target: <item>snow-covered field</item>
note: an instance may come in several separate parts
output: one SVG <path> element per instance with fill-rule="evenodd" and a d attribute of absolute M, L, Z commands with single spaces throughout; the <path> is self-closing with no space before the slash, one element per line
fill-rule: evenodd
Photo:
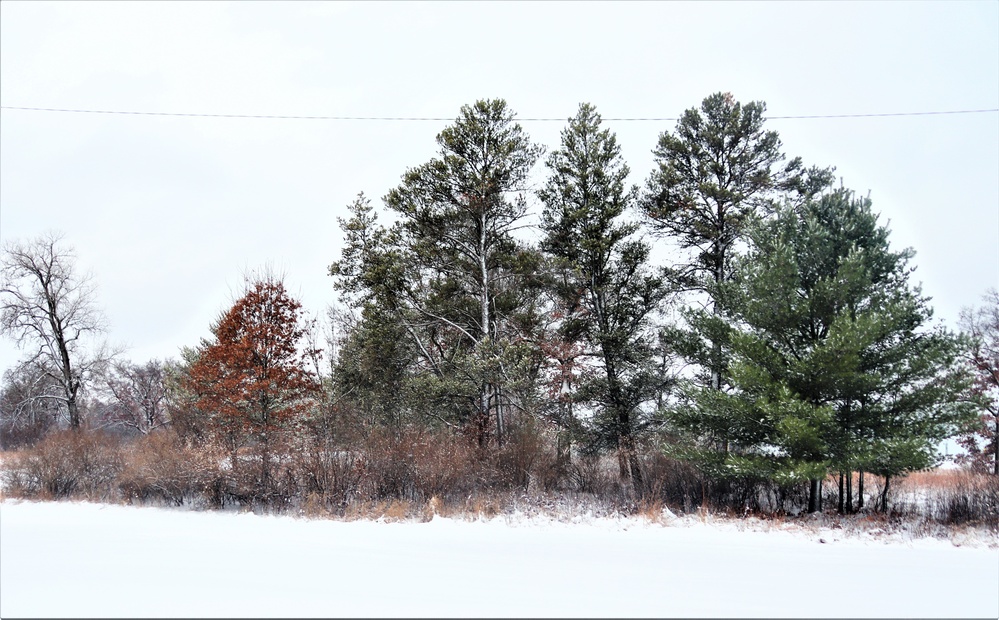
<path fill-rule="evenodd" d="M 576 524 L 512 517 L 473 522 L 436 517 L 428 523 L 350 522 L 79 503 L 38 503 L 7 500 L 0 504 L 0 617 L 101 617 L 195 616 L 200 617 L 387 617 L 525 617 L 700 616 L 779 617 L 999 617 L 999 553 L 994 538 L 971 537 L 958 548 L 951 539 L 847 536 L 836 530 L 756 531 L 737 522 L 705 523 L 695 518 L 672 519 L 663 524 L 637 519 L 578 519 Z"/>

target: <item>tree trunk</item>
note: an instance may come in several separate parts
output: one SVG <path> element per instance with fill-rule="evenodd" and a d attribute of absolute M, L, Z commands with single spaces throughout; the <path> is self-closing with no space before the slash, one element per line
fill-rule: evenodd
<path fill-rule="evenodd" d="M 563 368 L 563 379 L 560 391 L 559 418 L 559 426 L 556 438 L 557 442 L 556 463 L 557 471 L 560 476 L 564 475 L 571 461 L 571 436 L 572 404 L 569 400 L 570 386 Z"/>
<path fill-rule="evenodd" d="M 882 513 L 887 514 L 888 510 L 888 497 L 890 481 L 890 476 L 886 476 L 883 490 L 879 502 Z"/>
<path fill-rule="evenodd" d="M 626 406 L 622 403 L 617 378 L 612 364 L 608 368 L 608 381 L 611 387 L 610 392 L 611 400 L 616 411 L 616 417 L 615 421 L 618 450 L 619 474 L 622 481 L 630 480 L 633 485 L 641 484 L 641 475 L 635 453 L 634 439 L 631 431 L 630 416 Z"/>
<path fill-rule="evenodd" d="M 722 387 L 722 348 L 720 342 L 712 341 L 711 348 L 712 352 L 710 373 L 711 389 L 716 391 L 720 391 Z M 724 265 L 723 254 L 721 246 L 716 242 L 714 245 L 716 252 L 716 263 L 713 270 L 713 276 L 716 285 L 720 285 L 724 279 Z M 716 299 L 712 305 L 712 312 L 715 317 L 720 316 L 721 312 L 719 303 Z M 729 439 L 727 437 L 723 442 L 721 448 L 724 454 L 729 454 L 731 448 Z M 722 218 L 722 208 L 719 204 L 718 209 L 719 218 Z"/>
<path fill-rule="evenodd" d="M 557 472 L 560 477 L 565 474 L 571 462 L 571 443 L 568 430 L 564 429 L 560 429 L 557 433 L 556 440 L 556 466 Z"/>
<path fill-rule="evenodd" d="M 56 319 L 57 314 L 56 309 L 58 301 L 48 293 L 48 286 L 45 285 L 47 302 L 49 313 L 49 321 L 56 347 L 58 350 L 60 371 L 69 414 L 70 428 L 77 431 L 81 425 L 81 420 L 77 398 L 79 387 L 79 383 L 74 377 L 66 338 L 60 321 Z"/>
<path fill-rule="evenodd" d="M 75 391 L 68 397 L 67 404 L 69 414 L 70 428 L 77 431 L 81 425 L 81 417 L 79 411 L 79 406 L 76 397 Z"/>
<path fill-rule="evenodd" d="M 626 483 L 629 479 L 629 464 L 627 452 L 623 444 L 623 438 L 619 437 L 618 440 L 617 453 L 617 457 L 619 468 L 619 480 Z"/>
<path fill-rule="evenodd" d="M 497 405 L 497 434 L 499 446 L 502 446 L 505 438 L 506 430 L 506 413 L 507 403 L 502 389 L 501 387 L 497 389 L 498 400 Z"/>
<path fill-rule="evenodd" d="M 485 197 L 482 197 L 481 211 L 479 217 L 479 232 L 478 255 L 481 286 L 479 293 L 481 330 L 479 345 L 489 342 L 492 337 L 491 328 L 492 319 L 490 309 L 490 281 L 487 257 L 488 248 L 487 229 L 487 221 Z M 492 416 L 492 408 L 497 393 L 494 385 L 490 381 L 486 381 L 482 387 L 481 399 L 482 415 L 487 422 Z M 501 443 L 501 415 L 497 408 L 497 442 Z M 480 445 L 484 445 L 485 437 L 480 440 Z"/>
<path fill-rule="evenodd" d="M 846 509 L 848 513 L 854 513 L 853 504 L 853 487 L 852 483 L 853 473 L 852 471 L 848 471 L 846 475 Z"/>
<path fill-rule="evenodd" d="M 818 500 L 817 502 L 819 487 L 819 479 L 810 479 L 809 485 L 808 513 L 815 513 L 818 509 Z"/>
<path fill-rule="evenodd" d="M 77 431 L 81 426 L 81 417 L 79 409 L 78 395 L 79 389 L 79 382 L 74 379 L 72 369 L 67 351 L 64 345 L 60 342 L 60 349 L 63 353 L 63 363 L 62 372 L 65 382 L 66 401 L 69 415 L 70 428 Z"/>
<path fill-rule="evenodd" d="M 599 289 L 593 276 L 591 275 L 591 293 L 600 335 L 599 344 L 604 364 L 604 372 L 607 383 L 607 398 L 609 411 L 613 417 L 614 437 L 618 453 L 619 477 L 622 482 L 635 482 L 633 475 L 637 470 L 633 455 L 634 451 L 629 412 L 623 398 L 616 365 L 618 359 L 617 350 L 609 341 L 610 327 L 609 322 L 604 311 L 605 303 L 603 292 Z"/>
<path fill-rule="evenodd" d="M 633 436 L 629 432 L 625 439 L 627 447 L 627 453 L 630 477 L 633 490 L 637 499 L 644 496 L 644 482 L 640 464 L 636 451 Z"/>
<path fill-rule="evenodd" d="M 722 366 L 721 359 L 722 352 L 721 343 L 716 341 L 712 341 L 712 361 L 711 376 L 712 388 L 719 391 L 721 387 Z M 724 282 L 725 278 L 724 265 L 725 267 L 724 252 L 724 248 L 719 240 L 712 244 L 715 251 L 715 263 L 712 276 L 715 282 L 716 288 Z M 722 313 L 722 309 L 718 300 L 714 298 L 712 306 L 712 313 L 715 317 L 719 317 Z M 722 206 L 718 205 L 718 212 L 719 220 L 723 221 L 724 216 Z"/>
<path fill-rule="evenodd" d="M 864 509 L 864 472 L 860 471 L 858 474 L 858 502 L 857 507 L 858 511 Z"/>
<path fill-rule="evenodd" d="M 842 471 L 840 471 L 838 481 L 838 506 L 837 510 L 838 514 L 844 514 L 845 506 L 844 499 L 845 501 L 845 482 L 844 475 Z"/>
<path fill-rule="evenodd" d="M 271 488 L 270 479 L 270 458 L 268 438 L 266 427 L 261 434 L 262 447 L 261 462 L 261 490 L 265 498 L 265 501 L 269 501 Z"/>
<path fill-rule="evenodd" d="M 995 433 L 993 438 L 994 456 L 994 469 L 993 474 L 999 477 L 999 413 L 996 413 Z"/>
<path fill-rule="evenodd" d="M 474 432 L 477 442 L 478 448 L 485 448 L 488 443 L 488 429 L 489 425 L 488 408 L 486 404 L 481 411 L 477 412 L 473 421 Z"/>

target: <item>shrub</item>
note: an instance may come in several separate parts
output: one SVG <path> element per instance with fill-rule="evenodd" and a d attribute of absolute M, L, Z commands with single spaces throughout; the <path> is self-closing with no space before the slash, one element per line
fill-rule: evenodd
<path fill-rule="evenodd" d="M 50 498 L 81 497 L 94 500 L 107 501 L 117 496 L 116 480 L 124 465 L 120 440 L 104 432 L 79 430 L 65 430 L 51 433 L 32 448 L 19 453 L 9 460 L 4 469 L 5 488 L 13 497 Z"/>
<path fill-rule="evenodd" d="M 302 482 L 301 487 L 304 494 L 313 497 L 313 502 L 319 501 L 325 508 L 340 512 L 358 496 L 364 470 L 364 458 L 358 453 L 353 451 L 326 449 L 317 447 L 299 456 L 299 472 Z"/>
<path fill-rule="evenodd" d="M 657 502 L 674 507 L 685 512 L 691 512 L 700 507 L 705 495 L 705 480 L 701 473 L 690 463 L 672 458 L 655 451 L 642 458 L 645 490 L 642 494 L 650 502 Z"/>
<path fill-rule="evenodd" d="M 920 516 L 943 524 L 971 524 L 980 523 L 999 530 L 999 476 L 968 470 L 935 470 L 924 472 L 917 472 L 893 484 L 889 492 L 889 506 L 892 515 L 901 517 Z"/>
<path fill-rule="evenodd" d="M 540 479 L 541 485 L 547 487 L 557 485 L 555 454 L 537 424 L 528 418 L 509 428 L 503 445 L 489 453 L 489 470 L 491 474 L 488 486 L 495 489 L 516 489 L 527 490 L 532 487 L 532 482 Z"/>
<path fill-rule="evenodd" d="M 613 492 L 617 487 L 616 461 L 612 466 L 608 460 L 599 456 L 586 454 L 578 456 L 568 467 L 567 471 L 571 486 L 578 492 L 600 496 L 604 496 Z"/>
<path fill-rule="evenodd" d="M 195 449 L 184 445 L 177 433 L 170 429 L 164 429 L 144 436 L 125 449 L 125 464 L 118 478 L 118 485 L 124 498 L 130 502 L 137 501 L 161 500 L 177 506 L 199 497 L 211 501 L 213 484 L 220 475 L 217 453 L 209 448 Z"/>
<path fill-rule="evenodd" d="M 444 431 L 432 431 L 412 427 L 399 429 L 381 429 L 374 431 L 364 443 L 365 460 L 364 479 L 367 494 L 373 499 L 395 498 L 422 504 L 435 495 L 445 502 L 465 496 L 476 488 L 483 467 L 476 457 L 476 450 L 467 438 Z"/>

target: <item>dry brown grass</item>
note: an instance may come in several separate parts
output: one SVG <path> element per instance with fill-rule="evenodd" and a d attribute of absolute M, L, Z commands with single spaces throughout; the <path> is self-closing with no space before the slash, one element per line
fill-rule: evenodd
<path fill-rule="evenodd" d="M 132 443 L 124 449 L 125 464 L 117 479 L 117 484 L 124 500 L 130 503 L 137 501 L 162 500 L 174 505 L 182 505 L 185 501 L 203 497 L 221 475 L 219 464 L 219 450 L 205 449 L 197 450 L 183 444 L 178 436 L 170 429 L 155 432 Z"/>
<path fill-rule="evenodd" d="M 444 512 L 444 504 L 438 496 L 434 495 L 428 500 L 423 509 L 422 516 L 422 522 L 432 521 L 435 516 L 447 516 Z"/>
<path fill-rule="evenodd" d="M 353 502 L 345 508 L 343 519 L 347 521 L 366 520 L 382 520 L 388 522 L 397 522 L 411 520 L 422 513 L 422 509 L 410 501 L 399 499 L 384 499 L 380 500 L 361 500 Z"/>
<path fill-rule="evenodd" d="M 916 516 L 944 524 L 955 525 L 980 523 L 999 530 L 999 476 L 960 469 L 937 469 L 923 472 L 916 472 L 898 481 L 890 492 L 891 513 L 900 516 Z"/>
<path fill-rule="evenodd" d="M 972 480 L 981 480 L 984 475 L 961 469 L 945 469 L 939 468 L 937 469 L 915 472 L 900 480 L 898 485 L 899 489 L 914 490 L 943 489 L 953 489 L 960 488 Z"/>
<path fill-rule="evenodd" d="M 660 498 L 653 497 L 641 500 L 638 504 L 637 511 L 637 515 L 643 518 L 650 523 L 659 524 L 665 524 L 670 520 L 669 516 L 668 508 Z"/>
<path fill-rule="evenodd" d="M 0 502 L 4 501 L 8 496 L 6 489 L 6 474 L 7 464 L 11 462 L 15 459 L 19 458 L 20 452 L 18 451 L 10 451 L 6 452 L 0 451 Z"/>
<path fill-rule="evenodd" d="M 503 510 L 503 503 L 500 498 L 492 494 L 474 494 L 467 499 L 465 503 L 464 510 L 460 513 L 466 520 L 474 520 L 482 518 L 490 519 L 500 514 Z"/>
<path fill-rule="evenodd" d="M 319 493 L 311 492 L 303 500 L 300 512 L 304 517 L 312 519 L 323 518 L 327 518 L 333 515 L 328 504 Z"/>

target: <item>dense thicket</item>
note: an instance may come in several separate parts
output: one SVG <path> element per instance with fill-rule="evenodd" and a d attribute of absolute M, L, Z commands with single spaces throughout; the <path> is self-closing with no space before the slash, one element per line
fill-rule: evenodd
<path fill-rule="evenodd" d="M 6 373 L 0 398 L 0 436 L 5 446 L 37 444 L 11 467 L 11 484 L 21 492 L 61 496 L 83 488 L 138 498 L 311 506 L 342 513 L 359 502 L 463 503 L 553 493 L 595 496 L 618 506 L 667 504 L 685 511 L 701 506 L 776 511 L 818 510 L 827 494 L 842 512 L 862 508 L 868 495 L 887 511 L 892 479 L 936 464 L 936 444 L 960 432 L 981 432 L 976 408 L 992 406 L 988 329 L 966 340 L 931 324 L 932 309 L 912 280 L 911 250 L 894 250 L 869 200 L 832 187 L 832 172 L 785 156 L 777 133 L 765 128 L 765 104 L 711 94 L 657 139 L 653 169 L 642 187 L 633 184 L 616 137 L 591 104 L 581 104 L 541 167 L 542 154 L 503 99 L 476 101 L 438 134 L 436 157 L 406 171 L 381 200 L 389 225 L 379 223 L 380 210 L 361 192 L 340 221 L 343 242 L 328 271 L 341 303 L 329 311 L 325 335 L 275 277 L 254 280 L 212 327 L 212 338 L 184 349 L 180 360 L 111 364 L 81 382 L 80 360 L 93 360 L 70 339 L 62 356 L 55 327 L 83 317 L 57 308 L 36 318 L 24 301 L 45 300 L 45 257 L 55 278 L 72 273 L 51 243 L 13 245 L 5 254 L 4 331 L 24 342 L 33 328 L 53 352 Z M 16 283 L 36 263 L 41 289 Z M 91 433 L 52 433 L 65 420 Z M 996 509 L 987 499 L 976 515 Z M 969 329 L 987 324 L 977 313 Z"/>

